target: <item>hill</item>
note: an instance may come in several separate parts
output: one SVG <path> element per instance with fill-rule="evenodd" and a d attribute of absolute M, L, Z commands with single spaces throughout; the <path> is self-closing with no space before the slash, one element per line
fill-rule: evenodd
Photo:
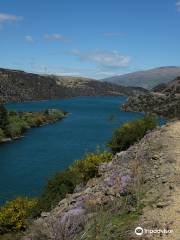
<path fill-rule="evenodd" d="M 149 133 L 145 137 L 125 151 L 121 152 L 114 156 L 112 162 L 105 163 L 99 167 L 99 173 L 97 177 L 89 180 L 86 186 L 80 190 L 66 196 L 51 212 L 43 213 L 41 217 L 34 222 L 28 234 L 23 240 L 31 239 L 32 240 L 41 239 L 46 240 L 61 239 L 72 240 L 113 239 L 131 240 L 140 239 L 157 239 L 178 240 L 180 235 L 179 222 L 179 199 L 180 193 L 179 178 L 180 170 L 179 166 L 180 156 L 180 140 L 179 136 L 180 132 L 180 122 L 172 122 Z M 144 230 L 143 235 L 138 237 L 135 233 L 135 228 L 140 225 Z M 160 229 L 165 233 L 157 232 L 154 234 L 145 231 L 145 229 L 150 229 L 153 231 Z"/>
<path fill-rule="evenodd" d="M 154 93 L 150 93 L 148 94 L 135 96 L 129 97 L 128 101 L 122 106 L 122 109 L 129 112 L 137 112 L 154 113 L 158 115 L 160 115 L 169 119 L 180 119 L 180 96 L 176 95 L 170 95 Z"/>
<path fill-rule="evenodd" d="M 167 118 L 176 118 L 180 119 L 180 77 L 177 77 L 176 79 L 172 81 L 167 84 L 161 84 L 152 89 L 153 91 L 146 94 L 129 97 L 128 101 L 122 106 L 123 110 L 128 111 L 130 111 L 152 113 L 163 116 Z"/>
<path fill-rule="evenodd" d="M 94 80 L 85 78 L 77 77 L 66 77 L 47 75 L 42 75 L 15 70 L 4 69 L 0 68 L 0 97 L 3 102 L 17 102 L 39 100 L 56 99 L 73 97 L 78 96 L 103 96 L 108 95 L 112 96 L 123 95 L 133 95 L 141 92 L 146 92 L 143 88 L 135 88 L 119 86 L 115 84 L 104 82 Z"/>
<path fill-rule="evenodd" d="M 155 91 L 153 92 L 159 92 L 169 94 L 180 94 L 180 77 L 177 77 L 176 79 L 166 84 L 163 84 L 163 87 L 162 84 L 157 86 L 151 90 Z"/>
<path fill-rule="evenodd" d="M 148 70 L 135 72 L 127 74 L 104 79 L 106 81 L 118 84 L 125 86 L 129 86 L 142 87 L 150 90 L 151 89 L 157 85 L 163 83 L 167 83 L 172 80 L 176 78 L 178 76 L 180 76 L 180 67 L 172 66 L 167 66 L 169 67 L 164 67 L 156 68 Z"/>

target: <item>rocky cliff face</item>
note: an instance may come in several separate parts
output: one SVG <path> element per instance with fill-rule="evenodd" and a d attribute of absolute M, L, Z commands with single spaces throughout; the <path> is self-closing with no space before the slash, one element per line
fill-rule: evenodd
<path fill-rule="evenodd" d="M 57 207 L 48 213 L 42 213 L 42 217 L 36 220 L 29 231 L 26 235 L 25 240 L 35 240 L 40 239 L 47 240 L 96 239 L 89 235 L 89 230 L 85 228 L 91 220 L 99 214 L 97 209 L 105 207 L 109 209 L 108 221 L 101 232 L 108 234 L 104 238 L 99 236 L 101 230 L 99 224 L 95 231 L 99 239 L 124 239 L 128 240 L 139 239 L 159 239 L 160 234 L 150 235 L 146 234 L 141 237 L 135 235 L 134 231 L 135 227 L 140 226 L 144 228 L 151 229 L 161 228 L 166 230 L 170 229 L 174 230 L 173 234 L 166 235 L 166 239 L 178 240 L 180 234 L 178 226 L 180 218 L 178 210 L 178 204 L 180 193 L 179 182 L 180 170 L 179 166 L 180 154 L 180 122 L 175 122 L 160 128 L 148 134 L 138 143 L 131 147 L 125 152 L 118 153 L 110 163 L 104 164 L 99 167 L 99 176 L 90 180 L 85 187 L 78 190 L 73 194 L 67 196 L 64 200 L 60 201 Z M 132 212 L 136 212 L 136 207 L 141 204 L 133 204 L 141 198 L 141 203 L 144 209 L 136 220 L 132 225 L 133 218 L 126 222 L 126 230 L 122 230 L 122 218 L 119 218 L 120 223 L 112 219 L 113 210 L 112 205 L 118 202 L 118 206 L 129 205 L 127 214 L 131 215 Z M 116 209 L 116 213 L 121 214 L 121 207 Z M 136 195 L 136 201 L 131 197 Z M 107 229 L 115 229 L 108 232 Z M 95 220 L 92 227 L 96 224 Z"/>
<path fill-rule="evenodd" d="M 36 74 L 28 73 L 21 71 L 2 69 L 0 69 L 0 97 L 3 102 L 17 102 L 38 100 L 57 99 L 61 98 L 65 98 L 77 96 L 100 96 L 109 95 L 113 96 L 122 95 L 133 95 L 141 92 L 145 92 L 145 90 L 138 88 L 130 88 L 118 86 L 114 84 L 103 82 L 82 78 L 64 77 L 48 76 L 44 76 Z"/>

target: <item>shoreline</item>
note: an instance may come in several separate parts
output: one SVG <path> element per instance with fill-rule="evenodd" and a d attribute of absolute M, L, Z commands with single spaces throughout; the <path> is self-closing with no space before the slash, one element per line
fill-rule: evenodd
<path fill-rule="evenodd" d="M 12 137 L 6 137 L 1 140 L 0 145 L 3 144 L 5 144 L 13 142 L 13 141 L 21 139 L 25 137 L 26 132 L 30 130 L 30 129 L 42 127 L 44 126 L 53 124 L 67 117 L 69 117 L 67 116 L 71 113 L 65 112 L 64 111 L 64 116 L 58 118 L 48 122 L 45 122 L 41 124 L 36 126 L 32 126 L 32 127 L 30 126 L 25 130 L 23 134 L 18 136 Z M 25 113 L 29 113 L 27 112 L 22 112 Z"/>
<path fill-rule="evenodd" d="M 10 101 L 4 102 L 2 103 L 6 105 L 9 104 L 13 104 L 28 103 L 33 103 L 44 102 L 60 100 L 64 100 L 76 98 L 87 97 L 124 97 L 128 98 L 128 95 L 122 95 L 124 94 L 119 95 L 115 95 L 111 94 L 113 95 L 82 95 L 69 97 L 59 98 L 48 99 L 36 100 L 15 101 Z"/>

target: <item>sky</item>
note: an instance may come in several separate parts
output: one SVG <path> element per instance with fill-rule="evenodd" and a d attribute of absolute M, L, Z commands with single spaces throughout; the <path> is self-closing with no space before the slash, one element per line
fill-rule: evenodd
<path fill-rule="evenodd" d="M 33 0 L 29 1 L 21 0 L 0 0 L 0 67 L 7 68 L 24 70 L 30 72 L 50 74 L 78 76 L 84 76 L 99 79 L 141 70 L 164 66 L 180 66 L 180 30 L 179 26 L 180 22 L 180 1 L 176 0 L 67 0 Z"/>

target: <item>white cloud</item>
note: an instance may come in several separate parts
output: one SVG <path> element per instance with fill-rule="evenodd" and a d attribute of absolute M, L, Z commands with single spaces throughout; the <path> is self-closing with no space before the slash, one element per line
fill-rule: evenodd
<path fill-rule="evenodd" d="M 177 11 L 179 11 L 180 13 L 180 1 L 177 1 L 176 4 Z"/>
<path fill-rule="evenodd" d="M 129 64 L 131 60 L 132 59 L 128 56 L 123 55 L 117 51 L 107 51 L 97 50 L 90 52 L 83 53 L 76 49 L 71 52 L 74 56 L 76 56 L 80 58 L 78 59 L 85 60 L 96 63 L 97 64 L 102 67 L 107 68 L 114 68 L 127 67 Z"/>
<path fill-rule="evenodd" d="M 25 39 L 28 43 L 33 43 L 34 41 L 33 37 L 29 35 L 27 35 L 26 34 Z"/>
<path fill-rule="evenodd" d="M 69 39 L 60 34 L 56 33 L 52 33 L 54 34 L 46 34 L 44 35 L 44 39 L 54 41 L 61 41 L 68 42 L 69 40 Z"/>
<path fill-rule="evenodd" d="M 23 17 L 10 14 L 4 13 L 0 13 L 0 26 L 2 27 L 5 23 L 9 23 L 18 22 L 22 20 L 23 18 Z"/>

